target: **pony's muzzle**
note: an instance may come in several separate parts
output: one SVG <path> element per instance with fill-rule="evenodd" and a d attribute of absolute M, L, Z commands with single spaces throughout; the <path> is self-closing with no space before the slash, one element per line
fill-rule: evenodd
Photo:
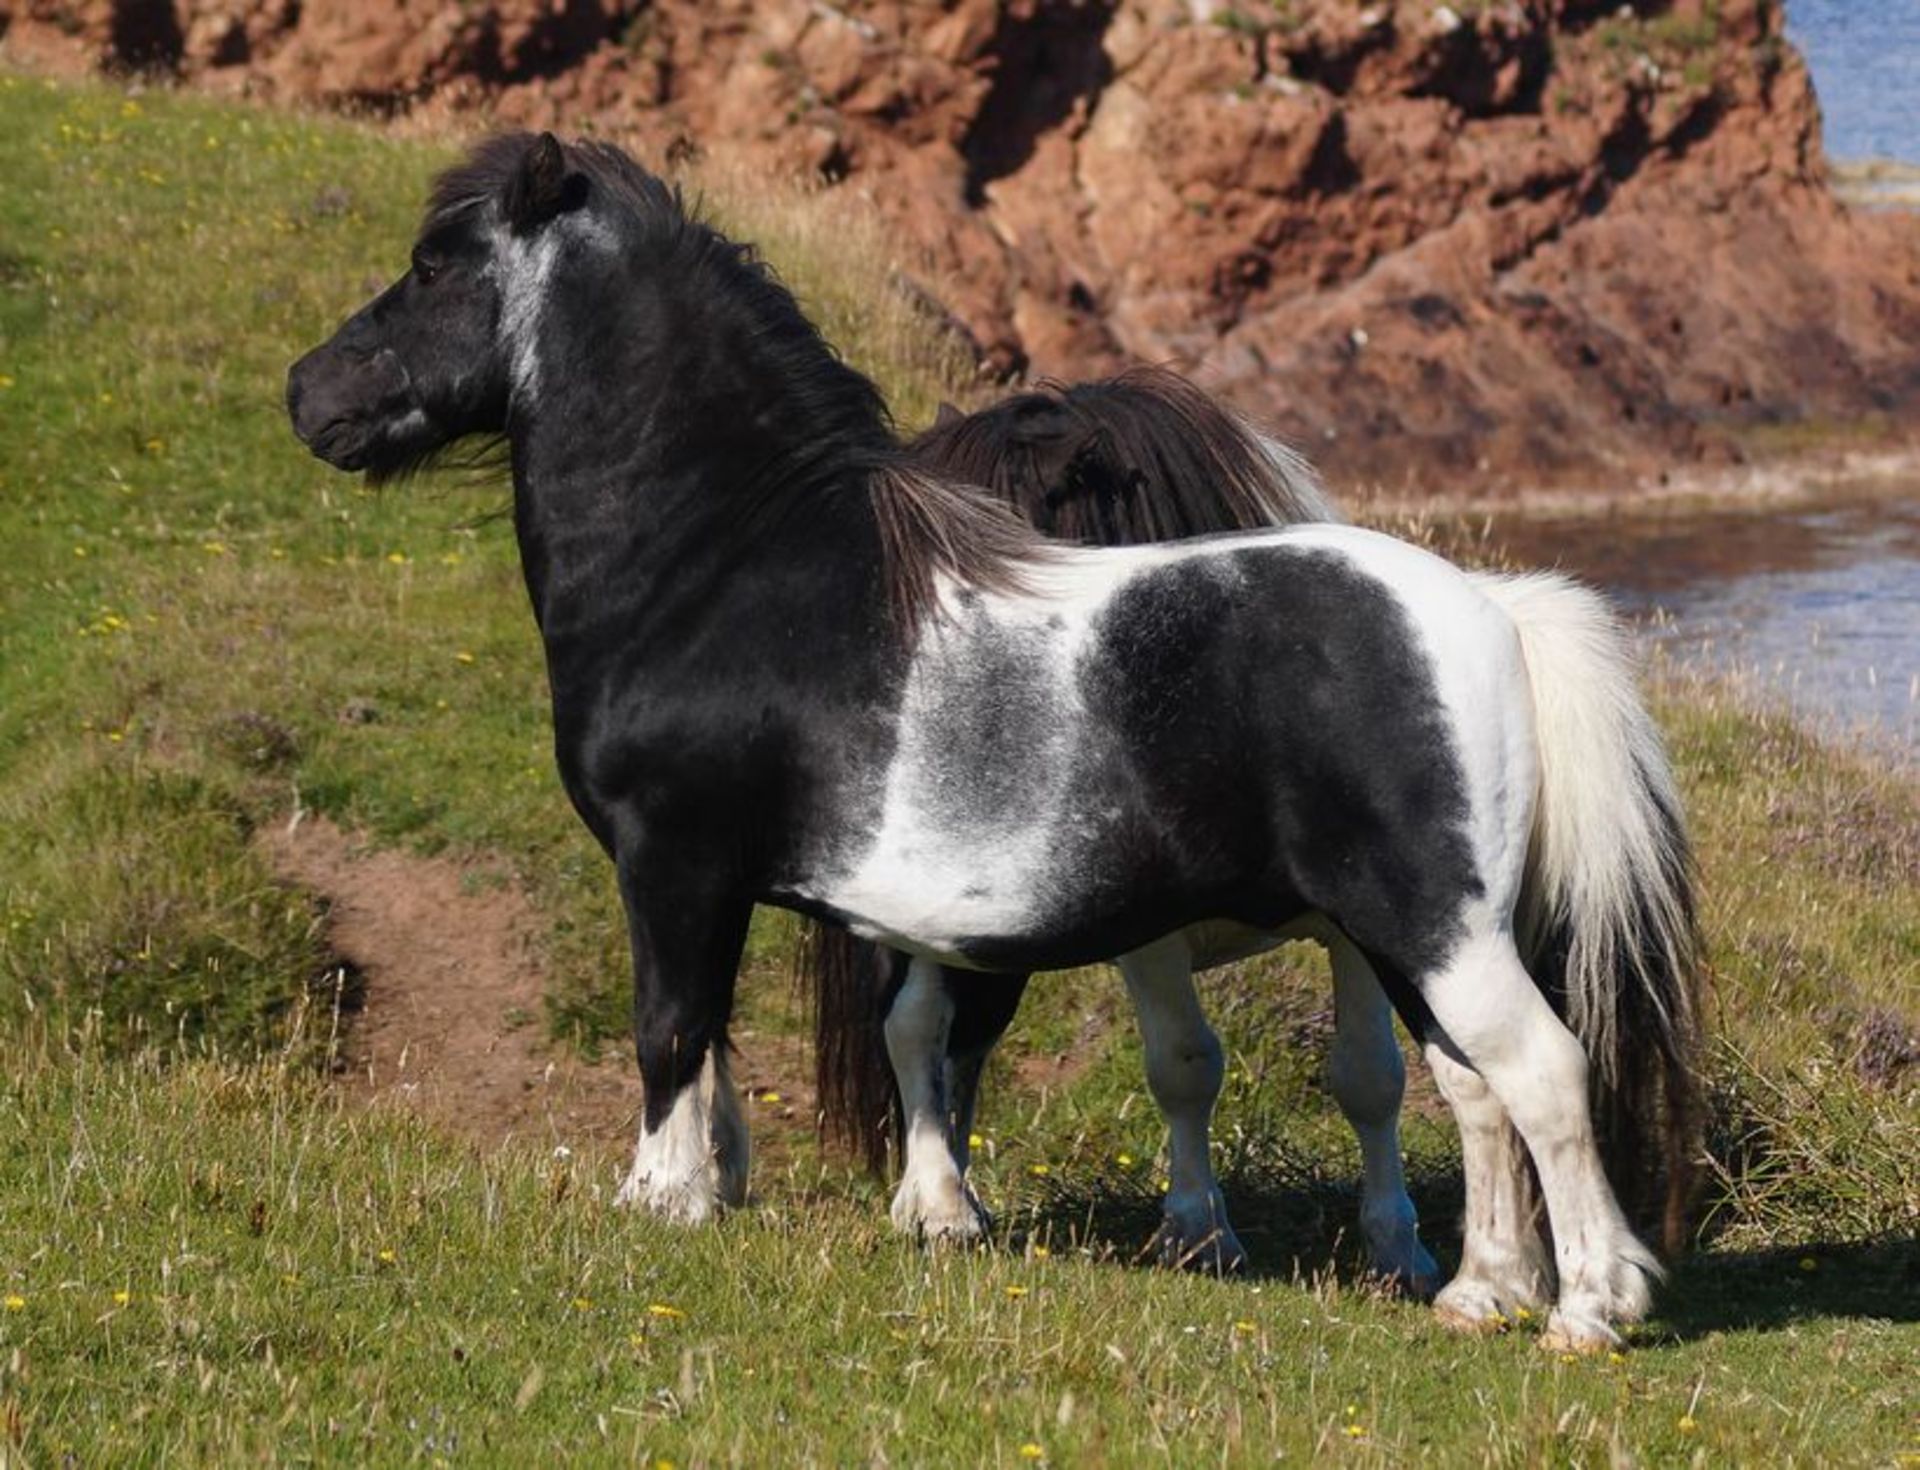
<path fill-rule="evenodd" d="M 295 434 L 314 454 L 341 470 L 359 468 L 366 449 L 378 439 L 386 425 L 407 412 L 410 383 L 408 372 L 394 353 L 385 349 L 368 356 L 355 356 L 329 342 L 303 356 L 289 370 L 286 392 L 287 411 Z"/>

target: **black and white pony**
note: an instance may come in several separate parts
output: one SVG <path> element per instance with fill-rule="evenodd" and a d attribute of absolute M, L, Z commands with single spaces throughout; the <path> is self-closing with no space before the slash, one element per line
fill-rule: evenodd
<path fill-rule="evenodd" d="M 548 658 L 559 769 L 577 809 L 613 859 L 629 921 L 645 1110 L 625 1199 L 686 1221 L 744 1197 L 747 1147 L 724 1051 L 738 957 L 756 901 L 832 920 L 914 956 L 886 1029 L 910 1138 L 904 1218 L 918 1230 L 965 1229 L 977 1212 L 947 1141 L 942 1090 L 951 1008 L 938 966 L 1013 974 L 1117 957 L 1145 1034 L 1149 1080 L 1171 1128 L 1167 1238 L 1185 1255 L 1234 1254 L 1205 1136 L 1222 1062 L 1191 985 L 1195 969 L 1310 933 L 1367 970 L 1423 1039 L 1467 1133 L 1523 1139 L 1546 1201 L 1559 1280 L 1548 1340 L 1597 1347 L 1646 1309 L 1658 1264 L 1634 1234 L 1603 1168 L 1588 1091 L 1590 1069 L 1658 1163 L 1687 1129 L 1697 1002 L 1686 848 L 1660 744 L 1634 693 L 1619 634 L 1596 600 L 1556 578 L 1476 579 L 1389 537 L 1329 524 L 1116 550 L 1059 547 L 975 491 L 926 471 L 896 443 L 874 386 L 837 359 L 773 277 L 617 150 L 538 136 L 497 138 L 439 181 L 409 272 L 292 369 L 287 397 L 296 432 L 335 466 L 390 476 L 468 434 L 506 436 L 524 570 Z M 1526 1259 L 1472 1262 L 1458 1311 L 1492 1302 Z"/>
<path fill-rule="evenodd" d="M 905 446 L 918 467 L 985 489 L 1053 540 L 1118 547 L 1339 518 L 1309 465 L 1174 373 L 1141 367 L 1109 379 L 1072 385 L 1043 384 L 968 415 L 944 406 L 937 423 Z M 1342 945 L 1334 950 L 1335 1024 L 1326 1080 L 1359 1141 L 1363 1171 L 1361 1219 L 1374 1275 L 1415 1295 L 1432 1295 L 1438 1271 L 1419 1239 L 1417 1216 L 1404 1184 L 1398 1124 L 1405 1078 L 1388 1000 L 1366 967 Z M 893 1152 L 907 1160 L 905 1120 L 885 1039 L 886 1020 L 908 976 L 910 958 L 831 924 L 815 924 L 803 945 L 804 977 L 816 996 L 816 1080 L 824 1130 L 850 1146 L 878 1174 Z M 952 1008 L 943 1081 L 949 1151 L 964 1178 L 978 1088 L 987 1058 L 1013 1017 L 1030 977 L 942 969 L 941 980 Z M 915 1188 L 904 1180 L 894 1211 L 903 1227 L 913 1223 Z M 950 1226 L 949 1234 L 985 1230 L 985 1211 Z M 1207 1261 L 1234 1265 L 1229 1236 Z M 1532 1177 L 1523 1170 L 1512 1188 L 1532 1194 Z M 1162 1243 L 1177 1264 L 1180 1250 L 1177 1232 Z"/>

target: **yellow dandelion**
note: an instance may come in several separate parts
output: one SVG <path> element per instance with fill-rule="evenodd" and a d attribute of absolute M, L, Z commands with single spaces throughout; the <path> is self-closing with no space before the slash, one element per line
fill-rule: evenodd
<path fill-rule="evenodd" d="M 594 1303 L 590 1298 L 583 1296 L 577 1296 L 572 1301 L 572 1305 L 575 1310 L 583 1312 L 592 1310 Z"/>
<path fill-rule="evenodd" d="M 1135 1161 L 1133 1156 L 1130 1153 L 1122 1152 L 1116 1155 L 1116 1162 L 1119 1167 L 1124 1168 L 1131 1168 Z"/>
<path fill-rule="evenodd" d="M 383 1248 L 377 1254 L 377 1259 L 380 1263 L 390 1265 L 397 1261 L 397 1254 L 392 1248 Z"/>
<path fill-rule="evenodd" d="M 89 549 L 83 545 L 75 545 L 73 548 L 73 554 L 76 558 L 83 559 L 89 557 Z"/>
<path fill-rule="evenodd" d="M 1050 1257 L 1050 1251 L 1048 1247 L 1044 1245 L 1036 1245 L 1032 1247 L 1032 1254 L 1035 1259 L 1046 1259 Z"/>
<path fill-rule="evenodd" d="M 683 1310 L 667 1304 L 659 1303 L 649 1304 L 647 1310 L 649 1315 L 659 1318 L 679 1320 L 684 1318 L 686 1314 Z"/>
<path fill-rule="evenodd" d="M 1028 1288 L 1023 1285 L 1014 1284 L 1006 1286 L 1005 1291 L 1006 1296 L 1011 1299 L 1018 1299 L 1028 1295 Z"/>
<path fill-rule="evenodd" d="M 1523 1306 L 1515 1307 L 1515 1317 L 1522 1323 L 1532 1320 L 1533 1314 L 1529 1309 Z"/>
<path fill-rule="evenodd" d="M 270 558 L 274 560 L 285 560 L 288 554 L 284 548 L 278 547 L 270 547 L 268 553 Z"/>
<path fill-rule="evenodd" d="M 1693 1434 L 1697 1429 L 1697 1423 L 1691 1414 L 1684 1414 L 1677 1422 L 1677 1428 L 1683 1434 Z"/>
<path fill-rule="evenodd" d="M 782 1096 L 777 1090 L 767 1089 L 760 1092 L 758 1100 L 764 1103 L 775 1104 L 782 1102 Z"/>
<path fill-rule="evenodd" d="M 1029 1166 L 1028 1172 L 1035 1177 L 1045 1177 L 1051 1174 L 1050 1165 L 1043 1163 L 1037 1163 Z"/>
<path fill-rule="evenodd" d="M 114 394 L 110 391 L 101 391 L 98 396 L 98 402 L 102 405 L 111 405 L 114 401 Z"/>
<path fill-rule="evenodd" d="M 202 542 L 202 549 L 207 555 L 220 556 L 228 554 L 230 549 L 224 541 L 214 540 Z"/>
<path fill-rule="evenodd" d="M 454 657 L 456 661 L 464 665 L 472 665 L 475 661 L 475 656 L 471 651 L 462 650 L 455 653 Z"/>
<path fill-rule="evenodd" d="M 16 380 L 11 374 L 0 373 L 0 390 L 10 389 L 15 386 Z"/>
<path fill-rule="evenodd" d="M 968 1144 L 971 1149 L 978 1149 L 985 1146 L 985 1141 L 981 1134 L 974 1132 L 968 1135 Z"/>
<path fill-rule="evenodd" d="M 393 551 L 388 553 L 385 559 L 390 565 L 403 566 L 410 564 L 410 559 L 405 553 L 398 551 Z"/>
<path fill-rule="evenodd" d="M 1344 1432 L 1347 1437 L 1356 1440 L 1365 1437 L 1368 1431 L 1365 1427 L 1357 1423 L 1351 1423 L 1345 1426 Z"/>
<path fill-rule="evenodd" d="M 18 1312 L 24 1310 L 27 1304 L 23 1296 L 16 1294 L 9 1294 L 4 1301 L 5 1309 L 9 1312 Z"/>
<path fill-rule="evenodd" d="M 129 1290 L 122 1289 L 114 1291 L 112 1298 L 115 1304 L 123 1307 L 129 1305 L 132 1299 L 132 1295 Z"/>
<path fill-rule="evenodd" d="M 154 436 L 148 438 L 144 443 L 144 449 L 148 454 L 157 456 L 164 453 L 166 446 L 166 441 L 161 436 Z"/>
<path fill-rule="evenodd" d="M 1245 1334 L 1251 1334 L 1257 1331 L 1257 1326 L 1253 1321 L 1244 1320 L 1236 1320 L 1233 1324 L 1233 1330 L 1238 1333 Z"/>
<path fill-rule="evenodd" d="M 1018 1453 L 1021 1458 L 1029 1460 L 1039 1460 L 1044 1458 L 1044 1450 L 1038 1443 L 1026 1442 L 1019 1446 Z"/>

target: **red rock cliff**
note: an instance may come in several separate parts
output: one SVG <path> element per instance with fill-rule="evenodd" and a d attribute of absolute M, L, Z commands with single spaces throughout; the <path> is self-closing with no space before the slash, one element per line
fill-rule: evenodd
<path fill-rule="evenodd" d="M 1337 474 L 1463 492 L 1498 481 L 1598 480 L 1686 460 L 1738 458 L 1744 428 L 1809 419 L 1825 429 L 1896 414 L 1920 400 L 1920 229 L 1910 217 L 1853 217 L 1829 195 L 1815 100 L 1774 0 L 1450 0 L 1084 0 L 883 0 L 835 5 L 819 0 L 474 0 L 459 7 L 402 0 L 18 0 L 14 49 L 59 44 L 97 64 L 170 67 L 203 84 L 385 108 L 485 106 L 504 119 L 626 136 L 657 157 L 721 146 L 868 188 L 922 261 L 920 284 L 949 308 L 991 368 L 1076 377 L 1138 358 L 1182 364 L 1294 437 Z"/>

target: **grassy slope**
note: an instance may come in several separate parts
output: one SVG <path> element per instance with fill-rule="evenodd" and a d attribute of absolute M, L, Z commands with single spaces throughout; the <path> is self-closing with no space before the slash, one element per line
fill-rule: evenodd
<path fill-rule="evenodd" d="M 512 550 L 496 487 L 439 485 L 373 498 L 307 461 L 277 410 L 283 366 L 398 263 L 435 149 L 345 125 L 0 77 L 0 491 L 9 551 L 0 585 L 0 1036 L 11 1057 L 0 1110 L 0 1455 L 291 1454 L 386 1460 L 577 1451 L 672 1458 L 1014 1460 L 1029 1443 L 1055 1458 L 1261 1459 L 1322 1448 L 1382 1462 L 1437 1449 L 1471 1461 L 1644 1454 L 1880 1461 L 1916 1443 L 1908 1379 L 1920 1363 L 1916 1164 L 1914 1088 L 1862 1083 L 1884 1022 L 1920 1013 L 1920 806 L 1910 785 L 1825 751 L 1707 690 L 1675 690 L 1663 705 L 1696 814 L 1721 977 L 1716 1250 L 1684 1266 L 1666 1312 L 1628 1362 L 1563 1363 L 1515 1341 L 1457 1342 L 1410 1309 L 1327 1284 L 1203 1283 L 1129 1269 L 1110 1258 L 1151 1216 L 1157 1137 L 1113 984 L 1051 989 L 1023 1020 L 1025 1053 L 1092 1057 L 1073 1087 L 1038 1090 L 1005 1061 L 993 1091 L 986 1179 L 1017 1248 L 992 1256 L 926 1259 L 888 1239 L 871 1188 L 805 1159 L 759 1187 L 766 1204 L 705 1235 L 668 1234 L 600 1207 L 607 1162 L 474 1153 L 401 1118 L 346 1115 L 297 1062 L 219 1061 L 287 1040 L 285 1019 L 326 958 L 312 906 L 259 868 L 246 836 L 299 800 L 390 839 L 505 856 L 552 917 L 557 1024 L 595 1039 L 619 1012 L 619 933 L 603 872 L 550 774 L 541 673 Z M 1311 966 L 1286 954 L 1214 987 L 1236 1063 L 1220 1129 L 1242 1230 L 1264 1264 L 1323 1260 L 1348 1218 L 1352 1150 L 1316 1090 L 1325 998 Z M 947 366 L 922 352 L 911 314 L 867 302 L 885 254 L 857 219 L 823 202 L 733 189 L 732 209 L 912 418 L 926 414 Z M 1448 1131 L 1415 1117 L 1408 1146 L 1430 1220 L 1453 1207 Z M 764 925 L 747 999 L 763 1025 L 793 1024 L 771 972 L 780 929 Z M 135 1036 L 191 1040 L 126 1056 Z M 160 1050 L 203 1058 L 161 1069 Z"/>

